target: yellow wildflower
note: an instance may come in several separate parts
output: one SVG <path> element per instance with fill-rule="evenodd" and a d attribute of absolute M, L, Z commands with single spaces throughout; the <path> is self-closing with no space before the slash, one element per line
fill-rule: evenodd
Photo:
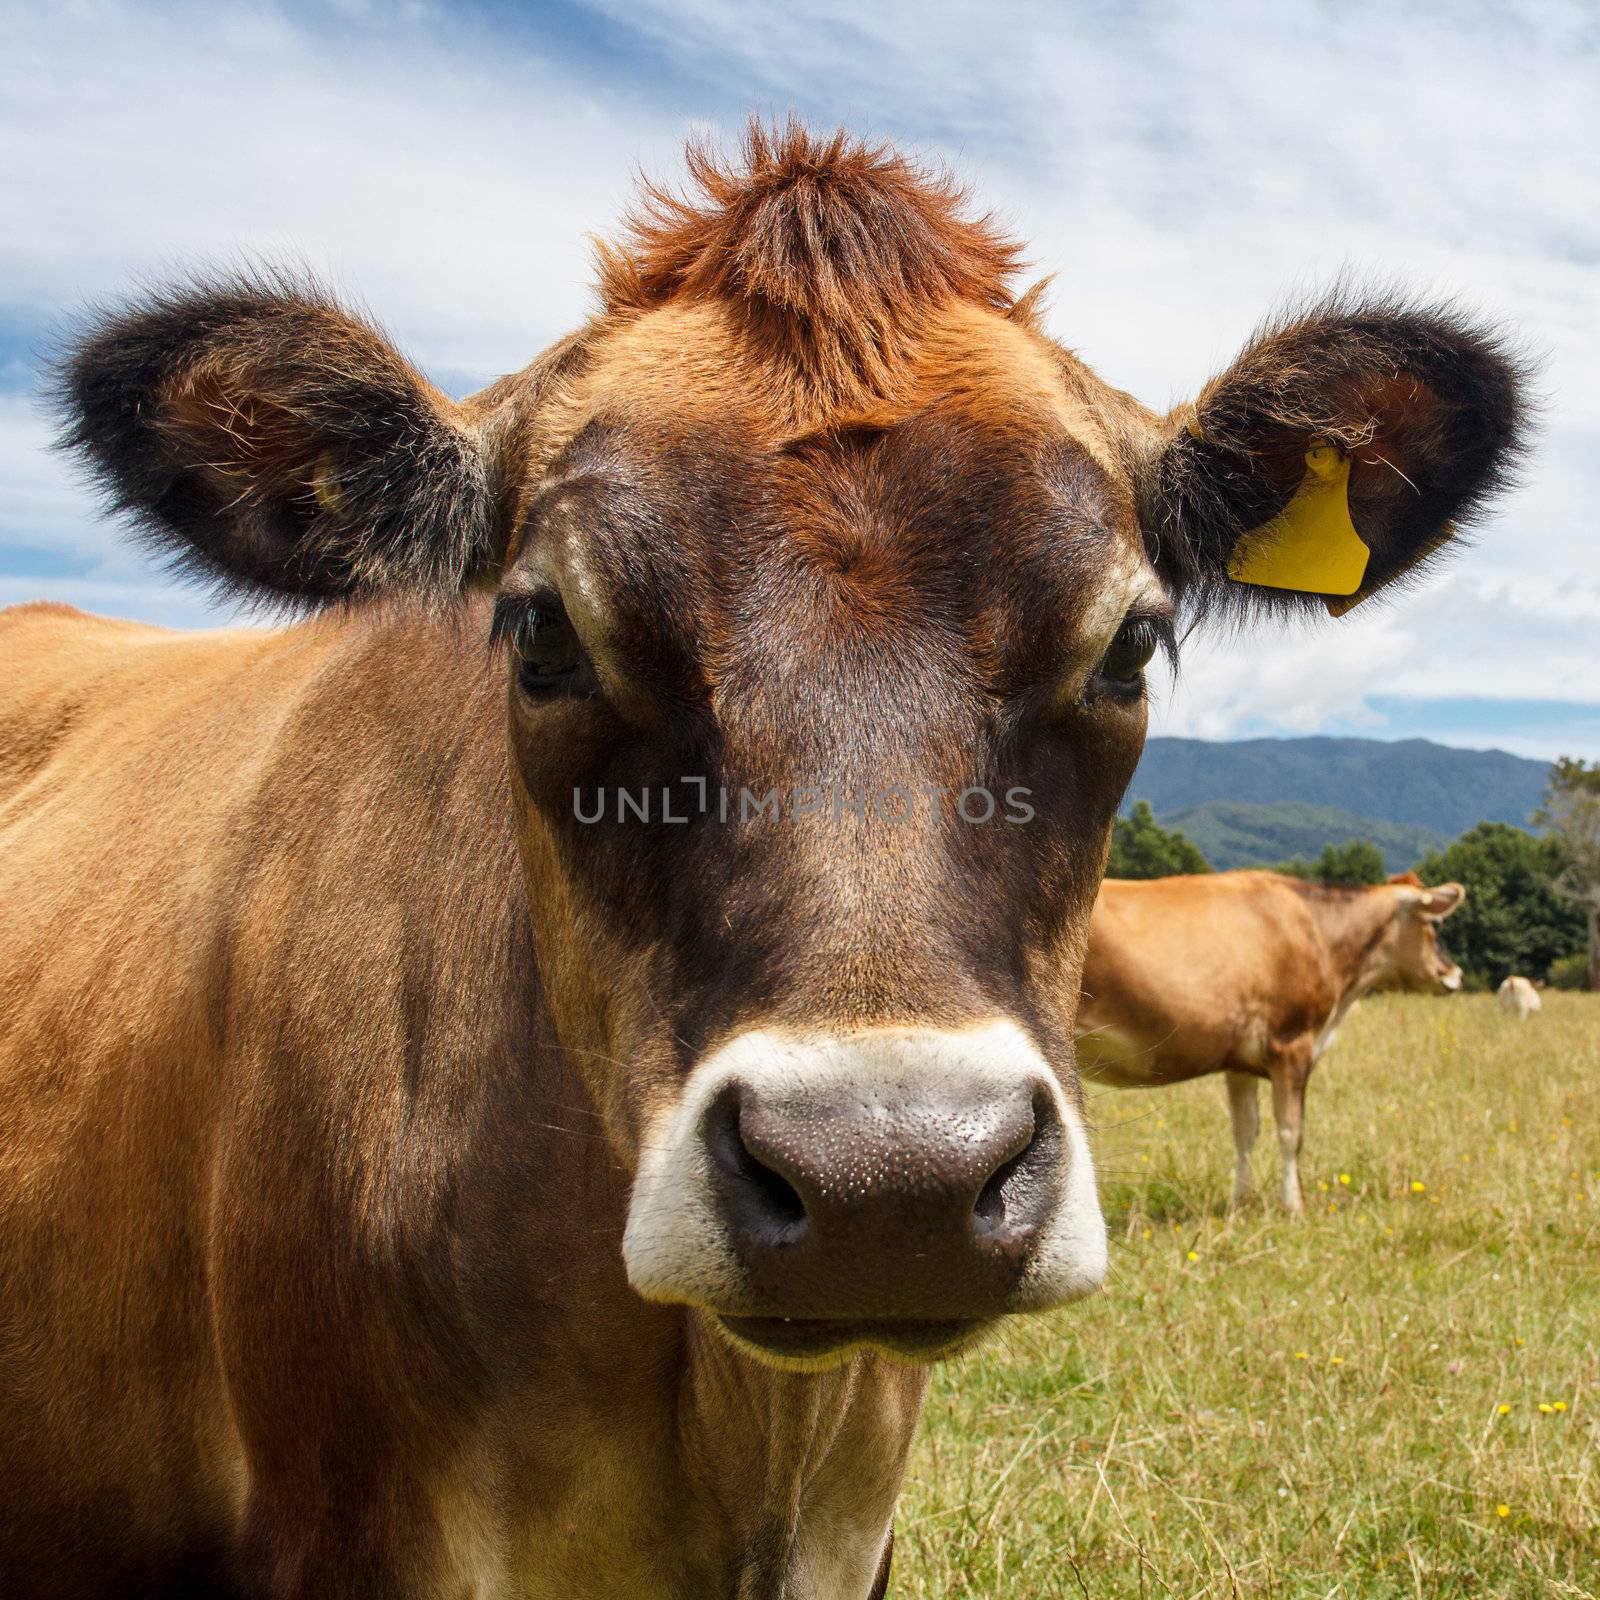
<path fill-rule="evenodd" d="M 1338 1181 L 1341 1185 L 1348 1186 L 1351 1182 L 1351 1176 L 1347 1173 L 1340 1173 L 1338 1176 Z"/>
<path fill-rule="evenodd" d="M 1511 1412 L 1512 1408 L 1510 1404 L 1506 1403 L 1501 1403 L 1496 1408 L 1497 1414 L 1502 1416 L 1507 1415 Z"/>
<path fill-rule="evenodd" d="M 1415 1194 L 1421 1194 L 1425 1192 L 1426 1186 L 1421 1180 L 1412 1180 L 1410 1184 L 1410 1191 Z"/>
<path fill-rule="evenodd" d="M 1501 1503 L 1496 1506 L 1496 1516 L 1504 1520 L 1510 1516 L 1510 1508 L 1506 1503 Z"/>

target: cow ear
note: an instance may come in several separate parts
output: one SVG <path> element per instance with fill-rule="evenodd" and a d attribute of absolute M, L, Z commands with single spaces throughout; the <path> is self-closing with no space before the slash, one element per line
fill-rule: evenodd
<path fill-rule="evenodd" d="M 1390 877 L 1389 883 L 1403 889 L 1401 904 L 1413 909 L 1418 915 L 1434 920 L 1442 920 L 1460 907 L 1467 895 L 1466 887 L 1459 883 L 1449 883 L 1428 888 L 1422 885 L 1419 879 L 1413 884 L 1414 873 Z"/>
<path fill-rule="evenodd" d="M 1452 312 L 1336 299 L 1261 331 L 1230 368 L 1166 421 L 1163 445 L 1144 486 L 1143 519 L 1153 560 L 1173 591 L 1202 608 L 1285 609 L 1320 603 L 1337 615 L 1422 566 L 1506 485 L 1524 446 L 1526 368 L 1497 331 L 1474 325 Z"/>
<path fill-rule="evenodd" d="M 82 453 L 115 508 L 131 514 L 163 554 L 229 589 L 314 602 L 406 589 L 440 599 L 451 597 L 499 553 L 498 515 L 482 439 L 459 407 L 425 381 L 378 332 L 312 288 L 280 281 L 237 280 L 160 294 L 99 322 L 78 342 L 61 369 L 57 396 L 67 421 L 62 443 Z"/>
<path fill-rule="evenodd" d="M 1448 883 L 1424 890 L 1418 905 L 1419 912 L 1431 918 L 1441 919 L 1450 915 L 1464 902 L 1467 892 L 1465 886 L 1459 883 Z"/>

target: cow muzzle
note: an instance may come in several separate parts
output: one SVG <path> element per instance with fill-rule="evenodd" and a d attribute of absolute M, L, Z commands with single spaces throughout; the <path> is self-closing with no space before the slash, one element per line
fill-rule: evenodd
<path fill-rule="evenodd" d="M 886 1030 L 814 1040 L 760 1031 L 742 1035 L 695 1068 L 677 1110 L 653 1132 L 636 1177 L 623 1248 L 630 1282 L 646 1298 L 702 1306 L 738 1341 L 763 1357 L 786 1364 L 823 1365 L 867 1344 L 913 1359 L 930 1359 L 958 1348 L 998 1315 L 1064 1303 L 1099 1287 L 1107 1264 L 1105 1235 L 1082 1121 L 1039 1054 L 1014 1025 L 997 1023 L 964 1031 Z"/>

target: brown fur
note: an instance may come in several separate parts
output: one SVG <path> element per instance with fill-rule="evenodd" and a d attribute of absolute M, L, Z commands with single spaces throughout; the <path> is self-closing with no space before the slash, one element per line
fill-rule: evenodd
<path fill-rule="evenodd" d="M 677 301 L 708 302 L 732 308 L 735 331 L 750 359 L 793 374 L 812 409 L 858 409 L 892 392 L 900 353 L 912 345 L 927 314 L 953 302 L 1007 311 L 1020 250 L 988 221 L 963 217 L 964 197 L 947 175 L 917 167 L 890 147 L 854 141 L 842 132 L 820 140 L 793 121 L 780 131 L 751 124 L 738 165 L 724 163 L 708 144 L 690 145 L 687 160 L 697 196 L 682 196 L 648 183 L 621 245 L 601 249 L 601 294 L 609 312 L 643 312 Z"/>

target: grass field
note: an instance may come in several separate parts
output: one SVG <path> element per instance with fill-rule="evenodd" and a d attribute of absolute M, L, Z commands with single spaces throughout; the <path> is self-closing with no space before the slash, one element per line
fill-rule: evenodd
<path fill-rule="evenodd" d="M 1360 1007 L 1311 1082 L 1303 1163 L 1309 1211 L 1297 1224 L 1268 1201 L 1225 1215 L 1233 1152 L 1220 1079 L 1153 1092 L 1097 1093 L 1092 1102 L 1113 1253 L 1109 1292 L 1077 1309 L 1015 1323 L 992 1345 L 938 1371 L 901 1506 L 893 1596 L 1276 1597 L 1547 1597 L 1600 1595 L 1600 996 L 1547 993 L 1543 1014 L 1523 1025 L 1500 1017 L 1490 996 L 1373 998 Z M 1265 1098 L 1256 1176 L 1270 1196 L 1277 1155 Z"/>

